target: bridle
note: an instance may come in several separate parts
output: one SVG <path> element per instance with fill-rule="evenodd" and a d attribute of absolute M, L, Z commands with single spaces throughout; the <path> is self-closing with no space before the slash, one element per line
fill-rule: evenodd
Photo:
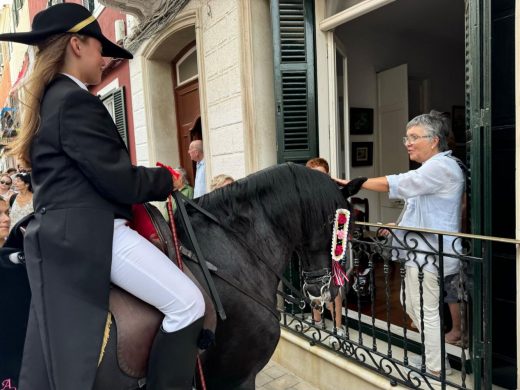
<path fill-rule="evenodd" d="M 330 289 L 332 278 L 330 269 L 324 268 L 323 269 L 312 271 L 302 271 L 304 284 L 303 289 L 304 294 L 309 297 L 312 307 L 319 310 L 323 312 L 324 303 L 331 300 Z M 316 296 L 312 295 L 309 289 L 310 285 L 320 285 L 320 295 Z M 319 302 L 319 305 L 316 303 Z"/>

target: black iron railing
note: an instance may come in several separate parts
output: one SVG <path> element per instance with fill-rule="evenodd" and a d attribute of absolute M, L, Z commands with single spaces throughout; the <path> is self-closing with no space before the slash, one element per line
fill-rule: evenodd
<path fill-rule="evenodd" d="M 336 301 L 321 313 L 323 320 L 317 323 L 318 313 L 296 298 L 287 300 L 281 309 L 281 323 L 283 327 L 304 337 L 313 345 L 318 344 L 346 358 L 351 359 L 387 377 L 392 384 L 400 383 L 413 388 L 439 388 L 472 389 L 491 388 L 491 334 L 488 330 L 491 321 L 489 272 L 491 257 L 490 244 L 495 241 L 508 245 L 516 245 L 520 242 L 515 240 L 421 229 L 411 229 L 388 225 L 356 223 L 355 236 L 350 243 L 350 254 L 346 266 L 350 278 L 340 302 Z M 286 274 L 296 287 L 301 287 L 300 265 L 294 262 Z M 432 351 L 445 359 L 440 358 L 440 369 L 436 370 L 427 366 L 435 361 Z M 447 290 L 451 295 L 454 313 L 445 303 Z M 445 341 L 446 332 L 452 328 L 451 336 L 460 333 L 460 337 Z M 437 298 L 438 313 L 430 309 Z M 418 313 L 413 322 L 407 312 Z M 337 310 L 341 310 L 341 324 L 337 319 Z M 438 328 L 430 326 L 438 319 Z M 452 274 L 447 280 L 445 272 Z M 419 307 L 412 308 L 419 301 Z"/>

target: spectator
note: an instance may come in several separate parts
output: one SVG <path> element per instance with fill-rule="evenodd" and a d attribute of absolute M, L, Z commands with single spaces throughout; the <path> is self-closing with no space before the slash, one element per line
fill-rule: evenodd
<path fill-rule="evenodd" d="M 10 227 L 9 205 L 7 201 L 2 199 L 0 199 L 0 247 L 2 247 L 9 233 Z"/>
<path fill-rule="evenodd" d="M 16 168 L 9 168 L 6 170 L 6 174 L 10 176 L 12 181 L 13 179 L 14 181 L 14 177 L 18 172 Z"/>
<path fill-rule="evenodd" d="M 212 191 L 218 188 L 220 188 L 230 184 L 234 182 L 234 180 L 231 176 L 223 174 L 222 174 L 215 176 L 211 181 L 210 186 L 210 190 Z"/>
<path fill-rule="evenodd" d="M 189 147 L 188 152 L 192 161 L 196 162 L 196 169 L 194 189 L 194 198 L 198 198 L 206 193 L 206 188 L 205 165 L 204 156 L 202 142 L 201 140 L 196 140 L 191 142 Z"/>
<path fill-rule="evenodd" d="M 33 194 L 31 182 L 31 175 L 26 172 L 16 174 L 13 183 L 17 193 L 12 196 L 9 202 L 11 206 L 10 216 L 11 218 L 11 226 L 13 226 L 22 218 L 34 211 L 33 206 Z"/>
<path fill-rule="evenodd" d="M 178 179 L 174 179 L 174 189 L 180 192 L 189 199 L 193 199 L 193 187 L 190 186 L 187 179 L 187 175 L 186 170 L 180 167 L 174 168 L 180 175 Z M 169 221 L 169 217 L 167 209 L 167 203 L 165 202 L 159 208 L 161 213 L 166 220 Z M 177 206 L 173 200 L 173 212 L 175 212 Z"/>
<path fill-rule="evenodd" d="M 181 174 L 179 178 L 174 180 L 174 189 L 179 191 L 185 196 L 190 199 L 193 199 L 194 195 L 194 191 L 193 187 L 190 186 L 187 179 L 187 174 L 185 169 L 181 167 L 178 167 L 174 169 Z"/>
<path fill-rule="evenodd" d="M 334 300 L 334 304 L 330 303 L 327 304 L 327 308 L 330 312 L 333 319 L 335 328 L 337 329 L 337 333 L 341 335 L 345 335 L 343 331 L 340 327 L 342 323 L 342 295 L 343 291 L 340 289 Z M 328 162 L 323 158 L 317 157 L 319 158 L 314 158 L 307 161 L 306 166 L 312 169 L 319 171 L 328 175 L 330 175 Z M 312 309 L 312 317 L 316 324 L 320 325 L 322 322 L 321 312 L 316 309 Z M 335 341 L 332 338 L 331 341 Z"/>
<path fill-rule="evenodd" d="M 0 273 L 0 305 L 3 319 L 0 323 L 0 349 L 2 358 L 0 360 L 0 388 L 7 390 L 16 390 L 18 383 L 18 377 L 20 369 L 28 316 L 30 297 L 30 289 L 28 284 L 26 268 L 21 266 L 16 268 L 2 269 Z M 10 229 L 9 204 L 4 200 L 0 198 L 0 247 L 4 245 Z"/>
<path fill-rule="evenodd" d="M 13 180 L 7 173 L 0 176 L 0 196 L 4 201 L 9 202 L 9 200 L 14 193 L 14 192 L 11 187 L 13 183 Z"/>
<path fill-rule="evenodd" d="M 389 198 L 405 200 L 404 210 L 396 224 L 402 226 L 459 232 L 461 225 L 461 202 L 464 189 L 464 174 L 459 164 L 448 149 L 446 126 L 443 118 L 437 115 L 426 114 L 415 117 L 407 125 L 403 142 L 407 149 L 410 159 L 421 164 L 419 168 L 405 173 L 368 179 L 361 188 L 381 192 L 389 192 Z M 439 337 L 440 321 L 439 305 L 438 258 L 424 255 L 417 252 L 410 259 L 405 250 L 401 250 L 399 257 L 406 260 L 405 292 L 406 310 L 418 329 L 421 329 L 421 309 L 423 313 L 426 367 L 431 374 L 439 375 L 441 368 L 441 341 Z M 452 251 L 453 238 L 445 237 L 443 245 L 445 255 L 443 272 L 445 278 L 459 273 L 460 263 L 457 258 L 448 256 Z M 418 243 L 415 249 L 419 251 L 431 251 L 425 238 L 433 248 L 438 247 L 437 238 L 432 235 L 425 235 L 424 239 L 414 236 Z M 422 360 L 412 356 L 409 363 L 419 368 Z M 402 230 L 394 233 L 402 242 L 405 234 Z M 446 374 L 452 373 L 446 358 Z M 423 282 L 419 283 L 420 271 L 423 271 Z M 343 185 L 349 181 L 338 180 Z M 422 285 L 423 294 L 419 293 Z M 409 234 L 406 242 L 410 242 Z"/>
<path fill-rule="evenodd" d="M 445 334 L 445 342 L 452 344 L 459 345 L 462 343 L 461 320 L 461 314 L 460 303 L 458 299 L 457 288 L 458 276 L 457 274 L 453 274 L 444 277 L 444 287 L 445 293 L 444 302 L 448 305 L 451 317 L 452 327 L 450 331 Z M 443 121 L 443 131 L 446 135 L 447 139 L 448 148 L 455 151 L 456 143 L 454 134 L 451 128 L 450 118 L 449 113 L 441 112 L 432 109 L 429 114 L 439 116 Z M 461 214 L 461 230 L 465 233 L 466 218 L 465 211 L 466 205 L 464 204 L 465 196 L 463 199 Z"/>

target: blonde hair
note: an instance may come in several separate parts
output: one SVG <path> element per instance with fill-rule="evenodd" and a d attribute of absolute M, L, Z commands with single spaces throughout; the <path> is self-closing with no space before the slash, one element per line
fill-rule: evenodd
<path fill-rule="evenodd" d="M 224 174 L 220 174 L 212 178 L 210 185 L 210 189 L 213 190 L 220 188 L 224 186 L 233 182 L 235 182 L 234 181 L 233 177 Z M 230 183 L 225 183 L 228 182 Z"/>
<path fill-rule="evenodd" d="M 24 94 L 23 109 L 20 133 L 14 142 L 9 154 L 15 156 L 20 159 L 30 168 L 30 148 L 33 138 L 37 134 L 40 124 L 40 111 L 41 101 L 46 87 L 57 75 L 64 64 L 67 45 L 73 35 L 85 41 L 86 37 L 76 34 L 67 33 L 51 36 L 39 44 L 33 69 L 28 79 L 22 87 Z"/>

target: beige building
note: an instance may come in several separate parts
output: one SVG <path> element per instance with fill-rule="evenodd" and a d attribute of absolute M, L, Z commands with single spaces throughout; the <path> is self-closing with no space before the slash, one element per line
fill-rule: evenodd
<path fill-rule="evenodd" d="M 140 43 L 130 67 L 137 158 L 139 164 L 152 165 L 159 161 L 192 169 L 187 152 L 189 142 L 193 139 L 203 139 L 208 183 L 214 175 L 224 173 L 237 178 L 276 163 L 276 155 L 272 59 L 272 41 L 270 31 L 269 0 L 246 1 L 236 0 L 194 0 L 187 2 L 134 2 L 120 7 L 131 12 L 138 8 L 137 16 L 143 20 L 161 5 L 160 12 L 174 12 L 173 8 L 181 3 L 187 3 L 170 23 L 154 27 L 154 33 Z M 123 3 L 118 1 L 106 1 L 106 5 L 115 6 Z M 132 30 L 127 41 L 132 49 Z M 129 22 L 139 30 L 143 24 Z"/>

